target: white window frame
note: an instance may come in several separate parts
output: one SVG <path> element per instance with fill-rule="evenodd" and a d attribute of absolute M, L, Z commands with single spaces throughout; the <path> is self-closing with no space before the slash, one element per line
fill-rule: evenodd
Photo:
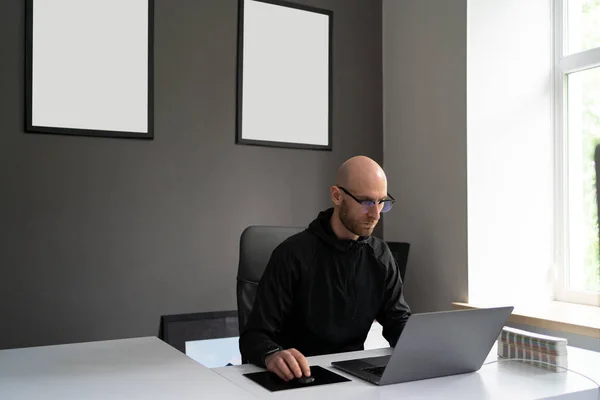
<path fill-rule="evenodd" d="M 567 268 L 569 261 L 569 229 L 568 212 L 569 208 L 568 183 L 568 142 L 565 134 L 567 121 L 564 114 L 566 99 L 566 74 L 600 66 L 600 48 L 596 48 L 563 56 L 566 45 L 565 34 L 567 16 L 566 7 L 568 0 L 553 0 L 553 28 L 554 33 L 553 62 L 554 85 L 553 89 L 554 103 L 555 165 L 555 180 L 556 184 L 555 197 L 555 255 L 556 261 L 555 300 L 587 305 L 600 306 L 600 292 L 582 291 L 569 290 L 568 283 Z"/>

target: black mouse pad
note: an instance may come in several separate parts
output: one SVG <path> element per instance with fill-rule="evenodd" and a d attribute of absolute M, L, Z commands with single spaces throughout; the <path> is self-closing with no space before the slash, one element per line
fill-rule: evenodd
<path fill-rule="evenodd" d="M 351 380 L 344 377 L 322 367 L 318 366 L 311 366 L 311 375 L 315 380 L 311 383 L 303 384 L 296 381 L 295 379 L 287 382 L 284 381 L 272 372 L 266 371 L 243 374 L 248 378 L 259 384 L 270 391 L 276 391 L 317 386 L 335 383 L 346 382 Z"/>

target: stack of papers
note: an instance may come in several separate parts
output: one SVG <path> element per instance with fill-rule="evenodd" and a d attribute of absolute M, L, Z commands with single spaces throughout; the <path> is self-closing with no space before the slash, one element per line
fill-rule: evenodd
<path fill-rule="evenodd" d="M 498 357 L 505 359 L 518 359 L 522 362 L 529 364 L 555 372 L 565 372 L 568 366 L 567 353 L 567 339 L 530 332 L 509 327 L 504 327 L 498 340 Z"/>

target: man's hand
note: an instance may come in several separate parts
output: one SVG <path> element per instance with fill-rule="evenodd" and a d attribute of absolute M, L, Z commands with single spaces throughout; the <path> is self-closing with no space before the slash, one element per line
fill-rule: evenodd
<path fill-rule="evenodd" d="M 287 382 L 295 378 L 299 378 L 303 376 L 310 376 L 310 368 L 306 359 L 298 350 L 291 348 L 293 349 L 282 350 L 270 355 L 265 359 L 265 363 L 267 370 L 276 374 L 283 380 Z"/>

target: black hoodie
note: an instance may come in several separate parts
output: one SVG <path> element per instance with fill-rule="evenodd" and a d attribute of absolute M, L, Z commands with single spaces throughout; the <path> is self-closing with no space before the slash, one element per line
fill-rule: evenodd
<path fill-rule="evenodd" d="M 385 242 L 375 237 L 361 237 L 357 240 L 339 240 L 329 224 L 334 209 L 329 209 L 320 213 L 307 229 L 285 240 L 273 252 L 259 284 L 252 311 L 240 338 L 240 349 L 243 359 L 262 367 L 265 353 L 278 348 L 295 348 L 306 356 L 361 350 L 374 319 L 383 325 L 383 335 L 391 347 L 395 345 L 410 315 L 410 310 L 404 299 L 403 288 L 398 266 Z"/>

